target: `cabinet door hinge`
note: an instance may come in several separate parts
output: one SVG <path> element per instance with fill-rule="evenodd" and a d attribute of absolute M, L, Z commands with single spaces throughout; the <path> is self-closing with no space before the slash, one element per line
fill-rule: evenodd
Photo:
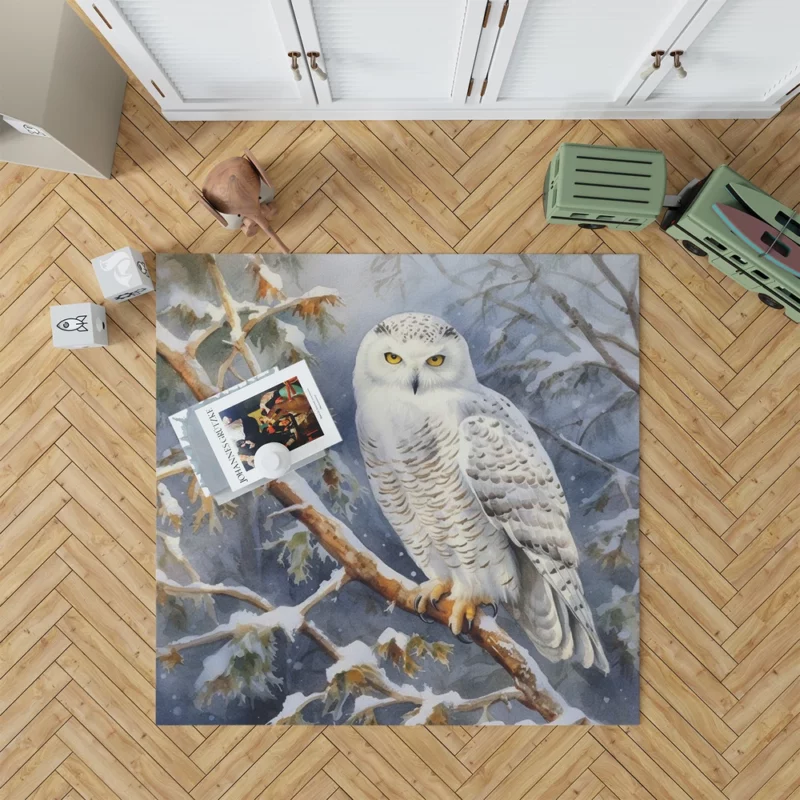
<path fill-rule="evenodd" d="M 483 19 L 482 26 L 484 28 L 486 28 L 491 10 L 492 3 L 491 0 L 487 0 L 487 2 Z"/>
<path fill-rule="evenodd" d="M 500 18 L 498 28 L 502 28 L 504 25 L 508 11 L 509 5 L 509 0 L 506 0 L 502 10 Z"/>
<path fill-rule="evenodd" d="M 488 83 L 488 75 L 484 80 L 480 93 L 480 97 L 483 97 L 486 91 Z"/>
<path fill-rule="evenodd" d="M 468 97 L 471 95 L 474 83 L 474 78 L 471 77 L 468 85 L 468 89 L 466 95 Z"/>

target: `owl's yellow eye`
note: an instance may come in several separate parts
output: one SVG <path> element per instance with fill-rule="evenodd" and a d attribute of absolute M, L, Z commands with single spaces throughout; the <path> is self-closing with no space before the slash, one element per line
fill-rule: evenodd
<path fill-rule="evenodd" d="M 385 359 L 389 364 L 396 365 L 402 362 L 403 359 L 398 355 L 394 353 L 390 352 L 385 352 Z"/>
<path fill-rule="evenodd" d="M 427 358 L 426 363 L 430 366 L 434 367 L 438 367 L 443 364 L 445 360 L 445 356 L 441 354 L 437 354 Z"/>

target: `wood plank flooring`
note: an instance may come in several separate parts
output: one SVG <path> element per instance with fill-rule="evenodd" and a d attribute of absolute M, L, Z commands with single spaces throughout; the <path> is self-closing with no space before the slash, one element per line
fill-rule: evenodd
<path fill-rule="evenodd" d="M 673 189 L 725 161 L 790 205 L 800 204 L 800 177 L 793 171 L 800 128 L 800 101 L 771 121 L 246 122 L 166 123 L 138 84 L 128 86 L 112 181 L 92 180 L 8 164 L 0 167 L 0 694 L 0 796 L 11 799 L 158 800 L 330 799 L 553 800 L 781 800 L 800 794 L 800 329 L 652 227 L 638 234 L 546 226 L 540 194 L 544 170 L 559 141 L 665 147 Z M 109 308 L 110 348 L 69 353 L 51 348 L 48 305 L 99 297 L 88 259 L 125 243 L 153 251 L 231 252 L 272 249 L 269 242 L 226 233 L 196 201 L 194 189 L 215 162 L 248 146 L 259 156 L 276 183 L 279 234 L 297 252 L 635 252 L 642 257 L 642 725 L 622 728 L 157 728 L 154 724 L 154 294 Z M 113 413 L 124 406 L 127 428 L 116 430 Z"/>

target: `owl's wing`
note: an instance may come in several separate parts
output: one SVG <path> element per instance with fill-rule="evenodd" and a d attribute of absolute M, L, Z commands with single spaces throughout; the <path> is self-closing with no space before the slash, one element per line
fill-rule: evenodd
<path fill-rule="evenodd" d="M 485 394 L 467 409 L 469 414 L 460 424 L 460 465 L 488 517 L 505 531 L 519 552 L 521 588 L 519 598 L 511 610 L 540 652 L 553 661 L 576 657 L 586 668 L 593 664 L 606 673 L 609 669 L 577 571 L 578 553 L 568 524 L 569 512 L 564 493 L 550 459 L 527 421 L 507 399 L 486 389 Z"/>

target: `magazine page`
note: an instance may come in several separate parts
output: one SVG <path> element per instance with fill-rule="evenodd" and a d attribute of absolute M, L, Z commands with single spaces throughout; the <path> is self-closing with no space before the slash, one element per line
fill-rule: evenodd
<path fill-rule="evenodd" d="M 255 452 L 264 444 L 275 442 L 285 445 L 290 452 L 293 466 L 341 441 L 341 437 L 325 404 L 306 362 L 301 361 L 246 385 L 204 405 L 195 412 L 231 489 L 245 488 L 264 479 L 255 467 Z"/>

